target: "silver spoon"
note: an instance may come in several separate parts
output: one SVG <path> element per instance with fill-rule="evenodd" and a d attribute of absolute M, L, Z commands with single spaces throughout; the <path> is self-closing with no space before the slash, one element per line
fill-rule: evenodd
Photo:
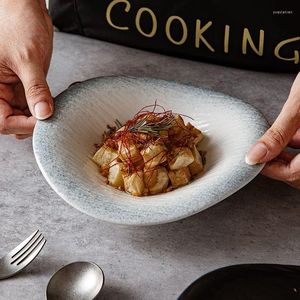
<path fill-rule="evenodd" d="M 59 270 L 53 275 L 48 284 L 46 293 L 47 295 L 47 300 L 92 300 L 96 298 L 100 292 L 103 286 L 104 282 L 104 274 L 100 267 L 94 263 L 88 262 L 75 262 L 65 266 Z"/>

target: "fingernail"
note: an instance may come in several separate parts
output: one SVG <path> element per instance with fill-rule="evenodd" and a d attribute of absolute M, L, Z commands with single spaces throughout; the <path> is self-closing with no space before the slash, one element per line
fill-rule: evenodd
<path fill-rule="evenodd" d="M 43 101 L 36 103 L 34 107 L 34 111 L 35 115 L 36 118 L 42 120 L 47 118 L 52 115 L 52 110 L 49 104 L 50 103 L 44 102 L 46 101 Z"/>
<path fill-rule="evenodd" d="M 266 155 L 268 150 L 266 146 L 262 143 L 256 143 L 248 153 L 245 158 L 245 162 L 249 165 L 254 165 L 260 162 Z"/>

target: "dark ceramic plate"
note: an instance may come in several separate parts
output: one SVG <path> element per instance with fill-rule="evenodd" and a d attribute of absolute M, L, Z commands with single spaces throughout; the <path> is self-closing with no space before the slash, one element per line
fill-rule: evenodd
<path fill-rule="evenodd" d="M 211 272 L 201 277 L 189 286 L 181 295 L 177 300 L 293 300 L 300 299 L 300 266 L 268 264 L 245 264 L 226 267 Z"/>

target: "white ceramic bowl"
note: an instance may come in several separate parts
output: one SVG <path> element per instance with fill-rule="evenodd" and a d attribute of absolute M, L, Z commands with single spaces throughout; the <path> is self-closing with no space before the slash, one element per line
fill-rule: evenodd
<path fill-rule="evenodd" d="M 154 79 L 126 77 L 102 77 L 75 84 L 56 98 L 56 113 L 50 120 L 38 121 L 34 131 L 33 146 L 37 162 L 44 176 L 53 189 L 68 203 L 86 214 L 109 222 L 132 225 L 147 225 L 165 223 L 181 219 L 199 212 L 215 204 L 229 196 L 245 185 L 259 173 L 263 166 L 248 166 L 244 161 L 245 155 L 251 145 L 263 134 L 267 127 L 267 123 L 262 115 L 251 106 L 229 96 L 205 89 Z M 94 143 L 99 142 L 107 124 L 113 124 L 116 118 L 123 122 L 131 118 L 143 106 L 153 104 L 155 100 L 166 108 L 192 117 L 194 125 L 205 133 L 206 137 L 202 148 L 207 151 L 207 162 L 203 176 L 188 185 L 167 193 L 143 197 L 134 197 L 107 185 L 99 173 L 97 166 L 90 160 L 94 150 Z"/>

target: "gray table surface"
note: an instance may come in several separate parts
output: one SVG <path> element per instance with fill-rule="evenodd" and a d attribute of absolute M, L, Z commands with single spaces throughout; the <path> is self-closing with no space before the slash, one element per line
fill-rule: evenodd
<path fill-rule="evenodd" d="M 300 264 L 300 192 L 284 184 L 259 176 L 244 188 L 219 204 L 191 217 L 174 223 L 150 227 L 124 227 L 103 222 L 92 218 L 74 209 L 57 196 L 47 184 L 37 166 L 32 150 L 31 139 L 19 142 L 12 137 L 0 136 L 0 253 L 4 254 L 38 227 L 48 239 L 46 246 L 34 263 L 16 277 L 0 282 L 0 299 L 11 299 L 36 300 L 45 299 L 45 289 L 50 276 L 61 267 L 73 261 L 82 260 L 94 261 L 103 268 L 106 278 L 103 299 L 167 299 L 174 299 L 193 281 L 201 275 L 216 268 L 232 264 L 259 262 L 294 264 Z M 56 33 L 55 38 L 53 59 L 48 78 L 54 96 L 66 88 L 70 83 L 97 76 L 122 74 L 153 77 L 197 85 L 217 90 L 242 99 L 252 104 L 262 111 L 270 122 L 273 121 L 287 97 L 294 75 L 265 73 L 231 68 L 164 56 L 61 33 Z"/>

